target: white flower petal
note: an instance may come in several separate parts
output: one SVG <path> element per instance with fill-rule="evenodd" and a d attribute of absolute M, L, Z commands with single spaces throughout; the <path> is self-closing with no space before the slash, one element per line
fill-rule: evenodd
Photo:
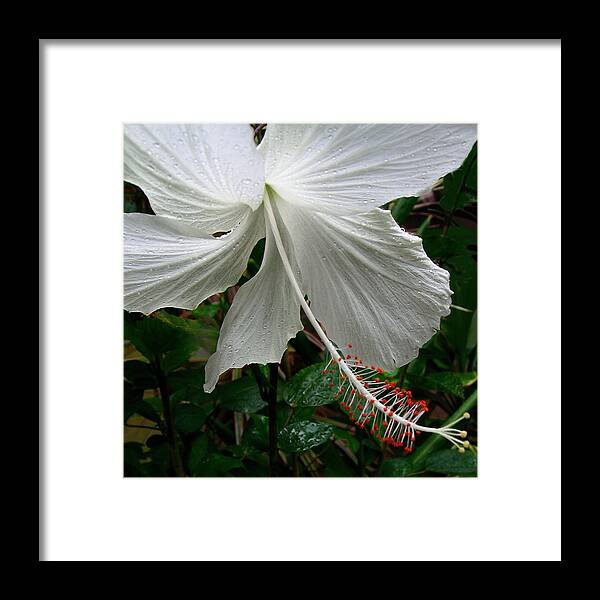
<path fill-rule="evenodd" d="M 260 271 L 239 289 L 222 325 L 216 351 L 208 360 L 205 370 L 205 391 L 210 392 L 214 389 L 220 375 L 231 368 L 240 368 L 248 364 L 255 363 L 263 364 L 280 362 L 289 340 L 303 328 L 300 318 L 300 304 L 285 273 L 270 227 L 267 222 L 265 251 Z M 278 225 L 282 234 L 287 230 L 278 218 Z M 289 242 L 283 242 L 289 248 Z"/>
<path fill-rule="evenodd" d="M 449 314 L 451 295 L 448 272 L 435 265 L 424 252 L 421 239 L 400 229 L 388 211 L 377 208 L 365 214 L 337 217 L 299 208 L 278 198 L 280 213 L 291 233 L 295 255 L 304 280 L 303 290 L 310 300 L 310 307 L 330 338 L 341 348 L 351 342 L 354 350 L 365 362 L 389 370 L 402 366 L 417 356 L 419 348 L 439 329 L 441 317 Z"/>
<path fill-rule="evenodd" d="M 125 125 L 124 152 L 125 163 L 124 176 L 126 180 L 139 186 L 147 194 L 155 214 L 183 219 L 209 233 L 229 230 L 237 224 L 249 205 L 254 211 L 262 201 L 264 190 L 264 165 L 253 139 L 253 132 L 249 125 Z"/>
<path fill-rule="evenodd" d="M 229 233 L 220 237 L 213 237 L 178 219 L 137 213 L 124 214 L 124 277 L 125 309 L 148 314 L 159 308 L 170 307 L 192 309 L 209 296 L 235 284 L 246 267 L 250 253 L 258 240 L 264 236 L 264 221 L 262 210 L 253 212 L 246 206 L 247 218 Z"/>
<path fill-rule="evenodd" d="M 400 197 L 417 195 L 430 187 L 442 176 L 458 168 L 466 157 L 476 139 L 476 125 L 402 125 L 396 124 L 286 125 L 270 124 L 258 150 L 265 156 L 266 182 L 280 195 L 290 202 L 317 210 L 334 214 L 350 214 L 364 212 Z"/>

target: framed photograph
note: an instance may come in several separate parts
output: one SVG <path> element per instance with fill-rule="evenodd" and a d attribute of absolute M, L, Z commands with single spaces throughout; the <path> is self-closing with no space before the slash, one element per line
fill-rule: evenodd
<path fill-rule="evenodd" d="M 560 378 L 560 308 L 561 40 L 40 40 L 39 45 L 40 93 L 40 212 L 41 228 L 40 561 L 352 561 L 364 547 L 377 547 L 376 561 L 561 561 Z"/>

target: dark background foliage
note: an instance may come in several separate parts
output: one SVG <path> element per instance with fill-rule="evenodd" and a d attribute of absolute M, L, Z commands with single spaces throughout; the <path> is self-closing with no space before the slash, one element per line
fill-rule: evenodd
<path fill-rule="evenodd" d="M 253 276 L 260 267 L 265 240 L 258 243 L 238 284 L 220 294 L 211 296 L 193 311 L 167 308 L 146 316 L 125 312 L 124 414 L 125 424 L 124 475 L 139 477 L 186 476 L 314 476 L 337 477 L 372 476 L 476 476 L 477 469 L 477 145 L 459 169 L 440 180 L 429 194 L 418 198 L 399 198 L 387 205 L 398 224 L 421 237 L 428 257 L 450 272 L 453 295 L 451 314 L 442 321 L 441 329 L 421 350 L 417 358 L 389 376 L 412 391 L 414 398 L 427 400 L 431 410 L 420 423 L 438 427 L 450 418 L 468 411 L 472 417 L 462 425 L 467 431 L 471 446 L 462 455 L 440 436 L 420 436 L 413 454 L 382 446 L 364 430 L 354 426 L 336 402 L 322 371 L 324 358 L 322 346 L 307 320 L 303 316 L 304 330 L 290 341 L 277 372 L 277 463 L 274 473 L 269 470 L 269 422 L 265 388 L 273 374 L 267 366 L 255 365 L 229 371 L 211 395 L 203 393 L 204 364 L 215 348 L 220 326 L 239 286 Z M 138 187 L 124 183 L 124 212 L 152 212 L 148 199 Z"/>

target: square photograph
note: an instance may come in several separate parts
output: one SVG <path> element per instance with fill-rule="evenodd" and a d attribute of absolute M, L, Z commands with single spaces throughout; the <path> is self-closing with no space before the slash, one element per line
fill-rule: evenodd
<path fill-rule="evenodd" d="M 477 477 L 477 126 L 473 124 L 295 124 L 257 123 L 249 124 L 124 124 L 124 477 Z"/>

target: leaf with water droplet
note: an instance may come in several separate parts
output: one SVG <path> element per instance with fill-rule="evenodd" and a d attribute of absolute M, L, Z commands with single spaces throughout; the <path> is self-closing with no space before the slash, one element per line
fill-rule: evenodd
<path fill-rule="evenodd" d="M 333 427 L 329 424 L 310 421 L 299 421 L 290 424 L 279 433 L 278 439 L 279 447 L 286 452 L 302 452 L 319 445 L 331 439 L 333 432 Z"/>
<path fill-rule="evenodd" d="M 325 363 L 318 363 L 301 370 L 289 380 L 285 388 L 284 399 L 288 404 L 298 407 L 319 406 L 331 403 L 335 401 L 333 395 L 336 391 L 337 377 L 336 373 L 322 373 L 325 367 Z"/>

